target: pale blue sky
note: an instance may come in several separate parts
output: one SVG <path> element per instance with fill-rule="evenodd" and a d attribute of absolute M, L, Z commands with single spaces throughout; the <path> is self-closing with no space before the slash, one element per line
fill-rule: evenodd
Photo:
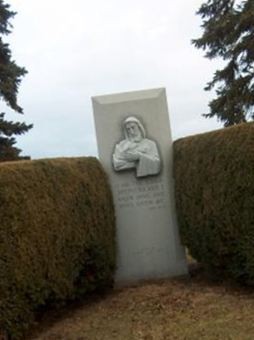
<path fill-rule="evenodd" d="M 204 52 L 196 49 L 189 43 L 192 38 L 199 37 L 201 20 L 195 13 L 203 0 L 159 0 L 155 1 L 145 0 L 88 0 L 14 0 L 7 1 L 18 14 L 12 21 L 13 29 L 7 40 L 11 45 L 13 56 L 18 65 L 26 67 L 29 72 L 22 81 L 19 92 L 19 102 L 25 111 L 20 120 L 34 124 L 34 128 L 24 136 L 18 138 L 18 147 L 33 158 L 97 155 L 97 150 L 91 102 L 91 96 L 161 87 L 166 87 L 173 139 L 223 127 L 214 120 L 202 118 L 201 114 L 208 111 L 208 103 L 213 95 L 202 90 L 218 66 L 218 62 L 211 62 L 203 57 Z M 7 110 L 9 119 L 17 120 L 20 116 Z M 1 111 L 6 109 L 1 101 Z"/>

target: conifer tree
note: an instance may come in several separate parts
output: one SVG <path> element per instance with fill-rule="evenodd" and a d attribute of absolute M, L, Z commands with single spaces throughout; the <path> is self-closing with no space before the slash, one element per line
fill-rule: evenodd
<path fill-rule="evenodd" d="M 225 68 L 216 71 L 212 80 L 205 88 L 206 91 L 215 88 L 217 97 L 209 103 L 210 112 L 203 115 L 209 118 L 214 116 L 226 126 L 228 126 L 251 120 L 254 120 L 254 0 L 209 0 L 202 4 L 197 13 L 202 19 L 203 35 L 198 39 L 191 40 L 196 48 L 201 48 L 206 51 L 206 57 L 211 59 L 221 57 L 225 62 Z"/>
<path fill-rule="evenodd" d="M 24 67 L 20 67 L 12 60 L 11 51 L 8 44 L 3 42 L 3 36 L 9 34 L 10 32 L 11 25 L 9 21 L 16 13 L 9 10 L 10 6 L 2 0 L 0 0 L 0 102 L 4 101 L 10 108 L 19 113 L 23 113 L 22 108 L 17 103 L 17 95 L 19 86 L 22 78 L 27 72 Z M 15 147 L 16 139 L 12 136 L 23 134 L 33 127 L 31 125 L 27 125 L 24 123 L 13 123 L 15 122 L 5 120 L 5 113 L 1 112 L 0 115 L 0 161 L 23 159 L 20 155 L 21 150 Z"/>

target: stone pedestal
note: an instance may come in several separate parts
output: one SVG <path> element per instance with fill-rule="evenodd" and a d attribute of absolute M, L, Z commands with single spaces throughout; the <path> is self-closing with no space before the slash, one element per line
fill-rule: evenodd
<path fill-rule="evenodd" d="M 116 213 L 117 229 L 117 244 L 118 252 L 117 263 L 116 282 L 122 284 L 147 279 L 163 278 L 187 274 L 187 267 L 184 249 L 180 243 L 175 213 L 174 192 L 174 185 L 172 173 L 172 143 L 165 89 L 164 88 L 92 97 L 99 157 L 108 175 L 112 189 Z"/>

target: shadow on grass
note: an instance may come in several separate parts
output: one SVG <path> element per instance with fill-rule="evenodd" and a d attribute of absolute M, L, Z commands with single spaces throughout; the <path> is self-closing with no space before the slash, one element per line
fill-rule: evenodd
<path fill-rule="evenodd" d="M 186 310 L 194 302 L 201 298 L 203 302 L 207 295 L 211 294 L 219 297 L 219 301 L 225 296 L 234 298 L 249 299 L 253 299 L 254 295 L 253 288 L 242 286 L 226 278 L 220 277 L 215 279 L 206 273 L 202 266 L 193 261 L 189 262 L 189 275 L 181 278 L 143 281 L 126 287 L 116 288 L 110 291 L 89 295 L 81 300 L 72 302 L 58 308 L 52 308 L 40 312 L 37 317 L 37 324 L 30 330 L 25 339 L 29 340 L 38 337 L 52 327 L 57 323 L 63 323 L 85 309 L 92 310 L 94 314 L 98 306 L 103 306 L 107 313 L 119 309 L 119 313 L 130 309 L 131 299 L 134 299 L 137 306 L 150 300 L 157 303 L 161 300 L 163 305 L 173 305 L 177 302 L 181 309 Z M 58 339 L 65 339 L 60 337 Z"/>

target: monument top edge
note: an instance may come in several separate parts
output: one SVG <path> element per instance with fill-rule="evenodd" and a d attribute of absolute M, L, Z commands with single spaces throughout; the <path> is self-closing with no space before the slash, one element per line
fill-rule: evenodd
<path fill-rule="evenodd" d="M 161 88 L 145 89 L 141 90 L 131 91 L 118 93 L 110 94 L 95 96 L 92 97 L 92 101 L 101 104 L 108 104 L 117 103 L 135 100 L 140 100 L 156 98 L 160 96 L 161 94 L 166 92 L 166 88 Z"/>

